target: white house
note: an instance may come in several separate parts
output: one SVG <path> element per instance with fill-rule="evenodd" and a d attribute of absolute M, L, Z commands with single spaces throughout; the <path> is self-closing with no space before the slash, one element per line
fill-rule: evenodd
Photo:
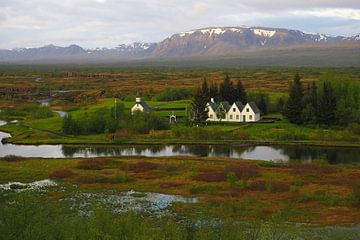
<path fill-rule="evenodd" d="M 213 121 L 236 122 L 255 122 L 260 120 L 260 111 L 257 106 L 254 102 L 250 102 L 245 105 L 238 101 L 233 103 L 232 105 L 225 101 L 216 103 L 212 97 L 211 100 L 207 105 L 208 111 L 208 117 L 207 121 Z"/>
<path fill-rule="evenodd" d="M 151 110 L 151 109 L 145 102 L 141 101 L 141 99 L 138 94 L 136 97 L 136 100 L 134 106 L 131 108 L 131 112 L 132 114 L 136 112 L 136 111 L 140 111 L 141 112 Z"/>

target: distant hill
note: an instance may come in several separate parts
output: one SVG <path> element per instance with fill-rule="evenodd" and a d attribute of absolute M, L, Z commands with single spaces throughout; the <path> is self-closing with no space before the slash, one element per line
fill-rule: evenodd
<path fill-rule="evenodd" d="M 67 47 L 61 47 L 50 45 L 38 48 L 23 48 L 8 50 L 0 50 L 0 63 L 22 63 L 26 64 L 31 63 L 66 63 L 70 64 L 103 63 L 133 62 L 138 63 L 142 62 L 149 65 L 168 61 L 177 62 L 185 60 L 196 65 L 195 61 L 206 62 L 215 62 L 222 59 L 228 62 L 235 59 L 242 59 L 240 65 L 256 65 L 256 61 L 261 65 L 289 65 L 288 60 L 295 65 L 303 66 L 315 61 L 314 65 L 335 66 L 360 66 L 360 35 L 348 37 L 342 36 L 329 36 L 322 34 L 310 34 L 295 30 L 259 27 L 219 27 L 215 28 L 203 28 L 175 34 L 158 43 L 145 43 L 121 44 L 113 48 L 107 48 L 85 49 L 77 45 L 71 45 Z"/>

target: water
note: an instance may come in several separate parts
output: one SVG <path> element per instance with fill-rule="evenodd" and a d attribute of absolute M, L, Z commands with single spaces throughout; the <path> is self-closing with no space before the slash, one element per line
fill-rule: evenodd
<path fill-rule="evenodd" d="M 111 156 L 143 156 L 152 157 L 175 156 L 194 156 L 217 157 L 227 157 L 241 159 L 274 161 L 279 162 L 288 162 L 289 160 L 310 161 L 317 159 L 323 159 L 332 164 L 344 163 L 345 164 L 360 164 L 360 148 L 315 147 L 311 146 L 295 145 L 265 146 L 240 146 L 218 145 L 115 145 L 85 146 L 47 145 L 26 145 L 4 144 L 0 143 L 0 158 L 9 155 L 15 155 L 25 157 L 63 158 L 81 158 Z M 12 135 L 0 131 L 0 139 L 7 138 Z M 0 126 L 7 123 L 0 120 Z"/>

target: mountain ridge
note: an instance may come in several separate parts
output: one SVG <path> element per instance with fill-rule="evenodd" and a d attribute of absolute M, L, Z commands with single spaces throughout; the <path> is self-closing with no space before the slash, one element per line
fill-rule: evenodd
<path fill-rule="evenodd" d="M 231 55 L 240 55 L 244 52 L 249 51 L 254 51 L 269 49 L 285 49 L 294 46 L 308 45 L 314 47 L 332 44 L 355 44 L 360 43 L 360 34 L 348 37 L 344 36 L 333 36 L 317 33 L 316 34 L 306 33 L 298 30 L 282 28 L 260 27 L 241 27 L 211 27 L 196 29 L 184 32 L 176 33 L 157 43 L 153 43 L 135 42 L 131 44 L 120 44 L 112 48 L 103 48 L 87 49 L 75 44 L 70 45 L 66 47 L 59 47 L 52 44 L 37 48 L 18 48 L 10 50 L 0 50 L 0 62 L 13 63 L 24 61 L 58 60 L 63 59 L 64 61 L 72 59 L 80 61 L 88 59 L 97 60 L 95 59 L 124 60 L 149 59 L 166 58 L 178 58 L 200 56 L 211 57 Z"/>

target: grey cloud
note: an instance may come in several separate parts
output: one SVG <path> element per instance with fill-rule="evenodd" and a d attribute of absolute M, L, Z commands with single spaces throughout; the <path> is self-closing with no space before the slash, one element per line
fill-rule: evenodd
<path fill-rule="evenodd" d="M 62 45 L 77 43 L 86 47 L 111 47 L 123 42 L 140 41 L 159 41 L 174 33 L 196 28 L 212 26 L 259 25 L 274 27 L 286 27 L 315 32 L 321 32 L 335 34 L 354 34 L 359 31 L 360 21 L 352 19 L 351 15 L 339 17 L 335 16 L 312 16 L 310 11 L 317 11 L 323 9 L 351 9 L 360 12 L 360 7 L 358 1 L 349 0 L 345 1 L 323 0 L 301 1 L 277 0 L 268 1 L 264 0 L 204 0 L 200 1 L 182 0 L 65 0 L 58 1 L 43 0 L 0 0 L 0 48 L 7 48 L 27 46 L 31 45 L 36 46 L 52 43 Z M 308 11 L 306 15 L 302 16 L 302 11 Z"/>

